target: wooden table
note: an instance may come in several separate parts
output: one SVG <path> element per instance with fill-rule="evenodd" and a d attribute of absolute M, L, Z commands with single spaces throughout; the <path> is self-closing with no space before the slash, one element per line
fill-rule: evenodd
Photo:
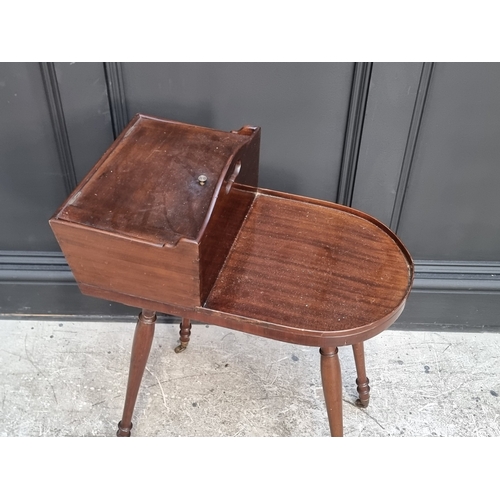
<path fill-rule="evenodd" d="M 196 204 L 207 194 L 208 208 L 200 215 L 195 212 L 191 240 L 176 230 L 169 236 L 161 224 L 148 222 L 158 217 L 158 206 L 145 191 L 152 178 L 164 188 L 167 181 L 174 193 L 176 211 L 179 204 L 179 193 L 175 188 L 175 175 L 170 172 L 165 182 L 160 179 L 165 163 L 151 164 L 137 176 L 138 167 L 123 167 L 133 151 L 140 150 L 139 141 L 124 143 L 136 126 L 136 137 L 144 124 L 159 130 L 179 130 L 183 140 L 177 142 L 182 153 L 189 137 L 209 131 L 158 120 L 160 124 L 150 122 L 150 116 L 136 118 L 50 221 L 83 293 L 141 308 L 133 343 L 125 406 L 117 435 L 130 437 L 133 411 L 154 335 L 155 311 L 181 317 L 180 345 L 175 351 L 182 352 L 188 345 L 192 319 L 281 341 L 320 347 L 322 380 L 332 436 L 342 436 L 342 389 L 338 346 L 352 345 L 357 369 L 358 405 L 365 407 L 369 404 L 369 381 L 366 375 L 363 342 L 388 328 L 402 312 L 413 281 L 413 262 L 403 244 L 387 227 L 372 217 L 354 209 L 328 202 L 257 188 L 253 173 L 258 165 L 258 128 L 242 128 L 228 152 L 222 171 L 214 171 L 213 180 L 198 180 L 185 191 L 189 200 L 191 189 L 196 189 Z M 185 225 L 194 204 L 187 202 L 188 210 L 176 218 L 170 213 L 168 221 L 171 229 L 176 223 Z M 235 180 L 247 164 L 246 179 L 253 181 L 242 185 Z M 127 216 L 122 215 L 127 194 L 134 210 Z M 138 156 L 144 158 L 144 152 L 156 146 L 148 142 Z M 214 184 L 212 191 L 202 192 L 205 182 Z M 113 178 L 110 173 L 121 169 L 123 174 Z M 173 148 L 163 150 L 171 159 Z"/>

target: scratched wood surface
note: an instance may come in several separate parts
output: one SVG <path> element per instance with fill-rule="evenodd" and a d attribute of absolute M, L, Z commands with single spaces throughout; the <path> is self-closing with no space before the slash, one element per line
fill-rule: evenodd
<path fill-rule="evenodd" d="M 180 238 L 196 239 L 201 230 L 214 196 L 234 154 L 252 139 L 248 134 L 231 133 L 139 115 L 131 123 L 127 131 L 116 141 L 113 149 L 83 186 L 75 191 L 59 215 L 63 219 L 112 233 L 140 239 L 158 244 L 175 245 Z M 197 178 L 203 174 L 207 179 L 204 185 L 200 185 Z"/>
<path fill-rule="evenodd" d="M 49 221 L 78 283 L 127 294 L 149 300 L 186 306 L 197 306 L 204 302 L 221 268 L 253 199 L 258 179 L 260 132 L 258 127 L 245 126 L 237 131 L 225 132 L 141 115 L 137 115 L 111 147 Z M 237 185 L 241 181 L 254 189 L 239 191 Z M 205 176 L 204 182 L 200 182 L 199 176 Z"/>
<path fill-rule="evenodd" d="M 306 331 L 340 332 L 365 327 L 378 322 L 398 309 L 408 294 L 412 278 L 411 260 L 401 243 L 372 219 L 347 208 L 298 197 L 286 198 L 270 191 L 260 190 L 205 305 L 206 308 L 234 315 Z"/>
<path fill-rule="evenodd" d="M 413 264 L 405 247 L 393 233 L 372 217 L 350 208 L 328 202 L 257 188 L 260 135 L 260 128 L 247 126 L 233 133 L 219 131 L 141 115 L 137 115 L 50 221 L 83 293 L 145 308 L 207 322 L 289 342 L 326 347 L 363 341 L 379 333 L 392 324 L 403 310 L 413 280 Z M 206 184 L 199 185 L 199 174 L 207 175 Z"/>
<path fill-rule="evenodd" d="M 402 242 L 387 228 L 375 219 L 354 209 L 324 201 L 258 188 L 254 201 L 206 301 L 199 305 L 149 297 L 117 288 L 110 290 L 89 282 L 79 283 L 82 293 L 140 308 L 145 308 L 291 343 L 322 347 L 350 344 L 365 341 L 389 327 L 402 312 L 413 281 L 413 262 Z"/>

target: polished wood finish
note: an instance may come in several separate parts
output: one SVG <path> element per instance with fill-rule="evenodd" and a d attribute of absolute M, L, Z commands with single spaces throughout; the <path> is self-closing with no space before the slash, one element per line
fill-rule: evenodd
<path fill-rule="evenodd" d="M 351 208 L 329 202 L 257 188 L 260 129 L 248 126 L 234 132 L 222 132 L 138 115 L 50 221 L 55 234 L 83 293 L 144 309 L 136 330 L 126 402 L 119 435 L 130 435 L 132 411 L 153 335 L 153 310 L 181 317 L 180 343 L 175 352 L 184 351 L 189 341 L 191 319 L 282 341 L 321 348 L 321 370 L 332 435 L 342 435 L 341 382 L 337 346 L 353 345 L 358 377 L 359 405 L 366 406 L 369 400 L 369 387 L 365 369 L 363 342 L 386 329 L 402 312 L 413 281 L 413 262 L 408 252 L 396 235 L 373 217 Z M 198 179 L 200 172 L 207 178 Z"/>
<path fill-rule="evenodd" d="M 357 374 L 356 385 L 357 383 L 357 390 L 359 397 L 356 401 L 357 405 L 364 408 L 368 407 L 369 404 L 370 394 L 369 380 L 366 374 L 364 348 L 364 343 L 357 343 L 352 346 L 353 350 Z"/>
<path fill-rule="evenodd" d="M 132 417 L 140 385 L 149 355 L 153 339 L 156 317 L 155 312 L 145 309 L 140 313 L 136 328 L 132 348 L 129 375 L 124 408 L 122 418 L 118 425 L 117 437 L 130 437 L 132 426 Z"/>
<path fill-rule="evenodd" d="M 403 310 L 413 277 L 413 266 L 410 255 L 394 234 L 372 218 L 347 207 L 267 190 L 257 189 L 251 206 L 224 264 L 204 305 L 192 307 L 146 300 L 127 294 L 109 291 L 93 286 L 79 284 L 83 293 L 138 307 L 142 307 L 283 341 L 322 347 L 322 377 L 332 435 L 342 436 L 340 368 L 335 348 L 342 345 L 353 345 L 358 377 L 359 406 L 367 407 L 369 400 L 369 387 L 364 365 L 363 342 L 384 330 L 394 322 Z M 243 192 L 251 189 L 239 186 Z"/>
<path fill-rule="evenodd" d="M 408 259 L 396 240 L 363 214 L 334 204 L 320 205 L 315 201 L 300 197 L 287 198 L 277 192 L 258 190 L 257 195 L 223 268 L 205 304 L 205 308 L 287 329 L 296 336 L 306 336 L 310 345 L 311 337 L 315 337 L 320 347 L 326 345 L 321 341 L 326 337 L 348 335 L 360 330 L 375 328 L 378 322 L 391 315 L 398 309 L 408 293 L 411 271 Z"/>
<path fill-rule="evenodd" d="M 59 218 L 112 233 L 162 245 L 174 246 L 182 238 L 197 240 L 207 219 L 225 177 L 229 177 L 236 164 L 236 154 L 240 160 L 240 149 L 251 141 L 252 136 L 236 133 L 230 133 L 141 115 L 137 115 L 128 128 L 123 138 L 101 164 L 97 171 L 78 188 L 60 212 Z M 201 185 L 198 179 L 201 174 L 207 177 L 205 184 Z M 249 167 L 255 169 L 256 165 L 244 164 L 241 171 Z"/>
<path fill-rule="evenodd" d="M 221 193 L 222 200 L 214 209 L 213 217 L 209 222 L 199 245 L 200 273 L 200 294 L 201 298 L 200 305 L 204 303 L 214 284 L 246 217 L 255 197 L 255 190 L 240 189 L 236 183 L 228 194 Z"/>
<path fill-rule="evenodd" d="M 241 180 L 257 186 L 260 137 L 260 128 L 247 126 L 233 133 L 164 120 L 144 115 L 137 115 L 88 176 L 83 180 L 49 222 L 78 282 L 151 300 L 194 307 L 203 303 L 215 280 L 252 201 L 252 193 L 235 190 L 233 183 Z M 200 183 L 200 175 L 206 178 Z"/>
<path fill-rule="evenodd" d="M 64 254 L 79 285 L 88 284 L 107 290 L 116 291 L 159 302 L 166 301 L 189 307 L 199 305 L 199 281 L 196 243 L 188 241 L 179 241 L 177 245 L 171 248 L 159 246 L 146 242 L 142 242 L 114 234 L 109 234 L 97 229 L 55 219 L 51 223 Z"/>
<path fill-rule="evenodd" d="M 342 394 L 341 369 L 338 354 L 338 348 L 327 347 L 320 349 L 321 359 L 321 374 L 327 412 L 329 421 L 331 437 L 343 437 L 343 431 Z"/>
<path fill-rule="evenodd" d="M 397 319 L 402 311 L 413 280 L 413 263 L 402 243 L 387 228 L 368 216 L 348 207 L 258 188 L 254 203 L 227 258 L 209 297 L 203 306 L 191 307 L 142 299 L 133 294 L 108 291 L 99 287 L 79 284 L 83 293 L 141 308 L 148 308 L 174 315 L 292 343 L 319 347 L 349 345 L 364 341 L 383 331 Z M 331 242 L 322 237 L 309 243 L 314 234 L 309 232 L 307 223 L 300 218 L 312 214 L 316 217 L 325 217 L 330 224 Z M 287 226 L 292 234 L 289 239 L 278 230 L 275 242 L 273 231 L 276 227 L 275 211 L 284 214 L 278 221 Z M 279 250 L 287 252 L 288 260 L 278 258 Z M 328 280 L 331 290 L 322 286 L 321 279 Z M 267 210 L 270 217 L 261 217 L 262 209 Z M 343 223 L 343 230 L 336 232 L 334 227 Z M 361 233 L 356 230 L 357 224 L 365 226 Z M 270 288 L 276 295 L 272 298 L 266 291 Z M 267 279 L 268 273 L 273 273 L 275 281 Z M 275 256 L 267 264 L 264 256 Z M 304 317 L 294 312 L 294 308 L 299 308 Z M 322 306 L 329 313 L 320 312 L 315 314 Z M 266 298 L 275 306 L 272 311 Z M 287 292 L 280 291 L 280 282 Z M 257 225 L 262 229 L 252 232 Z"/>

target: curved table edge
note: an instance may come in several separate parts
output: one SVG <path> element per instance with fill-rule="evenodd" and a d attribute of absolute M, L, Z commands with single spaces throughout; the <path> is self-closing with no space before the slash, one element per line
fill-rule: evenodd
<path fill-rule="evenodd" d="M 349 330 L 339 331 L 324 331 L 304 330 L 282 325 L 278 325 L 250 318 L 246 318 L 199 306 L 192 308 L 161 303 L 113 291 L 103 289 L 90 285 L 80 283 L 79 288 L 83 294 L 103 299 L 122 303 L 129 306 L 151 310 L 174 316 L 189 318 L 191 320 L 231 329 L 258 336 L 294 344 L 317 347 L 334 347 L 359 343 L 371 338 L 390 327 L 402 313 L 406 304 L 406 297 L 400 305 L 389 314 L 373 323 Z"/>

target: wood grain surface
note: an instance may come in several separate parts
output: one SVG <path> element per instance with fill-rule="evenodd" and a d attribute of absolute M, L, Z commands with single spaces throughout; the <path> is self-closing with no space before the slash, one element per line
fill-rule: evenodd
<path fill-rule="evenodd" d="M 231 168 L 235 154 L 253 139 L 245 133 L 231 133 L 139 115 L 92 176 L 84 185 L 77 188 L 59 214 L 59 218 L 112 233 L 160 244 L 174 246 L 180 238 L 197 239 L 227 173 Z M 203 186 L 198 181 L 199 175 L 204 175 L 207 179 Z"/>
<path fill-rule="evenodd" d="M 388 328 L 402 312 L 413 281 L 413 262 L 403 244 L 387 227 L 368 215 L 351 208 L 324 201 L 258 188 L 254 201 L 206 302 L 200 306 L 188 307 L 180 303 L 154 300 L 117 290 L 112 291 L 84 283 L 78 283 L 83 293 L 136 307 L 149 309 L 296 344 L 322 347 L 352 344 L 365 341 Z"/>
<path fill-rule="evenodd" d="M 210 309 L 298 329 L 330 332 L 351 330 L 379 321 L 397 309 L 408 294 L 412 273 L 407 257 L 394 239 L 378 225 L 352 211 L 321 205 L 298 199 L 287 199 L 274 194 L 265 194 L 261 191 L 255 201 L 205 305 Z"/>
<path fill-rule="evenodd" d="M 258 127 L 245 126 L 236 131 L 226 132 L 141 115 L 137 115 L 102 158 L 50 220 L 52 228 L 78 282 L 150 300 L 186 306 L 199 306 L 204 302 L 214 283 L 253 200 L 258 179 L 260 132 Z M 254 189 L 236 189 L 241 179 Z M 204 182 L 199 181 L 199 175 L 205 176 Z"/>

